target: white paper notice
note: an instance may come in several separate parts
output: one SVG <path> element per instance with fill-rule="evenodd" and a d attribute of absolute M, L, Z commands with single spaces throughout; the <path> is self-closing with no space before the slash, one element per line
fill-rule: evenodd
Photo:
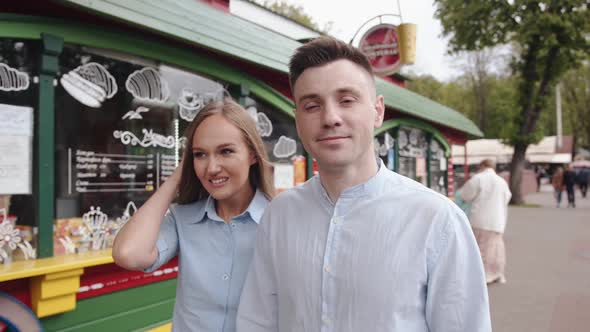
<path fill-rule="evenodd" d="M 280 189 L 288 189 L 294 187 L 294 169 L 293 165 L 289 164 L 274 164 L 274 180 L 275 188 Z"/>
<path fill-rule="evenodd" d="M 32 185 L 31 180 L 32 176 L 33 110 L 32 108 L 0 104 L 0 194 L 30 194 L 32 191 Z"/>
<path fill-rule="evenodd" d="M 440 169 L 441 171 L 445 171 L 447 168 L 447 161 L 445 157 L 441 157 L 440 160 Z"/>
<path fill-rule="evenodd" d="M 14 136 L 32 136 L 33 126 L 33 109 L 28 107 L 23 107 L 4 104 L 0 104 L 0 135 L 3 136 L 7 135 Z"/>

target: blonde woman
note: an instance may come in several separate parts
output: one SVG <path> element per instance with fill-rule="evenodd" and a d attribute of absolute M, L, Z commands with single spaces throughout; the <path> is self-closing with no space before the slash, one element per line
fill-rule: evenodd
<path fill-rule="evenodd" d="M 177 255 L 179 256 L 179 275 L 173 319 L 173 331 L 235 331 L 235 319 L 241 291 L 252 257 L 257 226 L 268 203 L 274 194 L 270 165 L 254 121 L 242 107 L 227 97 L 223 102 L 213 102 L 200 112 L 186 131 L 187 144 L 182 163 L 169 178 L 136 213 L 118 234 L 113 245 L 113 256 L 118 266 L 133 270 L 153 271 Z"/>

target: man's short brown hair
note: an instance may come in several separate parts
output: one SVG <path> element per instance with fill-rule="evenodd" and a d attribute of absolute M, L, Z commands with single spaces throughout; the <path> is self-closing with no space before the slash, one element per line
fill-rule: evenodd
<path fill-rule="evenodd" d="M 307 43 L 297 48 L 290 61 L 289 66 L 289 76 L 292 93 L 296 81 L 305 70 L 312 67 L 318 67 L 334 61 L 343 59 L 348 60 L 358 65 L 366 71 L 373 80 L 373 73 L 372 68 L 366 56 L 358 49 L 346 43 L 332 37 L 322 36 Z"/>

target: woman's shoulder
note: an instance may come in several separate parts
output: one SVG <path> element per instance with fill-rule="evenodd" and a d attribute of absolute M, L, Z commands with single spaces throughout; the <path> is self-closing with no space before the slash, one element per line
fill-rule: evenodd
<path fill-rule="evenodd" d="M 169 207 L 168 213 L 172 214 L 176 220 L 180 221 L 188 219 L 193 219 L 205 213 L 207 199 L 204 199 L 193 202 L 184 204 L 174 203 Z"/>

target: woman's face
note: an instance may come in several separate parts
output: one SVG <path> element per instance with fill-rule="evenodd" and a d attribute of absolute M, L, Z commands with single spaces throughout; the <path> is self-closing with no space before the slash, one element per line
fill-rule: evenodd
<path fill-rule="evenodd" d="M 230 200 L 229 201 L 240 200 L 252 194 L 253 191 L 249 183 L 249 169 L 256 161 L 255 157 L 247 146 L 239 129 L 227 120 L 220 114 L 214 114 L 205 119 L 197 128 L 192 140 L 193 152 L 193 165 L 197 177 L 209 194 L 218 201 Z"/>

